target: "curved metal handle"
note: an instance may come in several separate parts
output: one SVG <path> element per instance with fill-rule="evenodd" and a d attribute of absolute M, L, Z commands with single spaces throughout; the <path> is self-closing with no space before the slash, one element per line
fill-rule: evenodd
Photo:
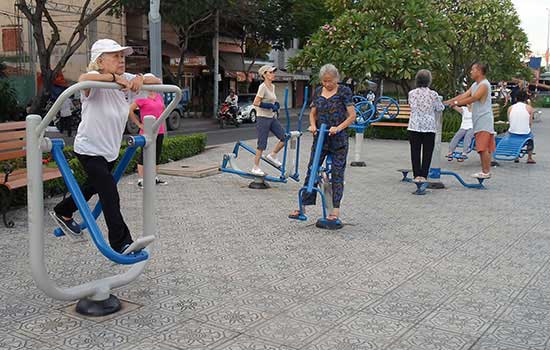
<path fill-rule="evenodd" d="M 118 89 L 122 88 L 118 84 L 109 82 L 85 81 L 73 85 L 68 88 L 62 93 L 59 96 L 39 125 L 36 129 L 35 132 L 36 137 L 40 137 L 50 123 L 60 110 L 64 102 L 77 91 L 81 90 L 85 90 L 93 88 L 108 89 Z M 182 98 L 182 93 L 180 88 L 174 85 L 144 85 L 141 89 L 146 91 L 167 92 L 174 92 L 176 96 L 165 109 L 165 110 L 159 119 L 155 122 L 154 127 L 156 133 L 162 122 L 166 119 Z"/>

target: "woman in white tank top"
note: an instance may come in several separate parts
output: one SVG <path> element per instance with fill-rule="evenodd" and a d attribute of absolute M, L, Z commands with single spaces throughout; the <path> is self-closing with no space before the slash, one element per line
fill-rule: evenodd
<path fill-rule="evenodd" d="M 522 135 L 531 135 L 532 123 L 533 119 L 534 109 L 526 103 L 528 96 L 524 93 L 520 93 L 517 99 L 518 102 L 511 106 L 508 110 L 509 128 L 508 132 L 511 134 Z M 527 164 L 533 164 L 537 163 L 532 157 L 534 146 L 534 142 L 529 142 L 527 145 L 528 157 Z M 519 158 L 514 161 L 519 163 Z"/>

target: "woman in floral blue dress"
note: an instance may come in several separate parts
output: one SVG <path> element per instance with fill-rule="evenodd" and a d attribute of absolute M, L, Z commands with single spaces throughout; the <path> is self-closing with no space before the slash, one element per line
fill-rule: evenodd
<path fill-rule="evenodd" d="M 329 134 L 324 143 L 320 161 L 321 164 L 329 154 L 332 159 L 331 179 L 332 183 L 332 199 L 333 209 L 327 219 L 332 222 L 338 220 L 340 213 L 340 203 L 343 196 L 344 184 L 344 178 L 348 149 L 348 136 L 345 129 L 354 122 L 356 117 L 351 90 L 346 86 L 337 84 L 340 79 L 339 72 L 333 64 L 327 64 L 320 68 L 319 76 L 323 86 L 316 89 L 309 116 L 310 125 L 308 129 L 314 136 L 308 168 L 311 168 L 318 138 L 317 131 L 324 122 L 329 129 Z M 316 204 L 316 192 L 311 193 L 303 192 L 302 202 L 304 206 Z M 299 210 L 295 210 L 288 215 L 294 219 L 300 214 Z M 308 183 L 310 174 L 308 173 L 304 184 Z M 304 213 L 306 208 L 302 208 Z"/>

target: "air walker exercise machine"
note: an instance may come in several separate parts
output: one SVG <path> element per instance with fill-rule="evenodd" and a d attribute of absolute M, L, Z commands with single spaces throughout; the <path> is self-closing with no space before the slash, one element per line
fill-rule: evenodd
<path fill-rule="evenodd" d="M 441 180 L 441 176 L 453 176 L 463 187 L 474 189 L 487 189 L 484 185 L 485 178 L 476 178 L 479 183 L 468 183 L 458 174 L 454 172 L 441 169 L 441 145 L 442 123 L 442 112 L 436 112 L 436 128 L 435 145 L 433 153 L 432 162 L 428 178 L 428 182 L 415 182 L 417 189 L 412 193 L 416 195 L 425 195 L 428 188 L 439 189 L 446 188 Z M 398 171 L 402 173 L 403 177 L 401 181 L 406 182 L 413 182 L 413 179 L 408 177 L 408 173 L 412 171 L 408 169 L 399 169 Z"/>
<path fill-rule="evenodd" d="M 220 170 L 225 173 L 236 174 L 244 178 L 253 179 L 253 182 L 249 183 L 249 188 L 256 189 L 266 189 L 270 187 L 267 182 L 273 182 L 286 183 L 289 178 L 299 183 L 299 165 L 300 141 L 302 134 L 302 122 L 304 112 L 307 106 L 308 98 L 308 87 L 306 87 L 304 93 L 304 102 L 299 114 L 297 130 L 291 130 L 291 125 L 290 114 L 288 108 L 288 87 L 285 91 L 284 105 L 287 123 L 286 124 L 285 145 L 283 151 L 283 161 L 280 167 L 268 160 L 264 154 L 261 159 L 279 172 L 279 177 L 269 175 L 259 176 L 243 170 L 238 166 L 236 160 L 241 149 L 255 155 L 256 149 L 242 141 L 238 141 L 235 146 L 232 153 L 226 154 L 223 157 L 222 164 Z M 295 159 L 292 161 L 292 151 L 295 151 Z M 290 169 L 294 163 L 293 170 Z"/>
<path fill-rule="evenodd" d="M 64 102 L 77 91 L 88 89 L 120 89 L 119 85 L 114 83 L 85 81 L 71 86 L 61 94 L 43 119 L 37 114 L 28 115 L 26 119 L 27 165 L 29 182 L 28 187 L 28 207 L 31 269 L 33 277 L 39 289 L 52 298 L 60 300 L 79 300 L 76 306 L 76 312 L 90 316 L 104 316 L 121 310 L 120 300 L 110 293 L 112 289 L 128 284 L 136 279 L 144 270 L 150 256 L 144 248 L 154 241 L 156 232 L 155 202 L 156 192 L 155 187 L 156 165 L 156 138 L 160 126 L 177 105 L 183 95 L 177 86 L 165 85 L 146 85 L 141 89 L 159 92 L 172 92 L 176 95 L 158 120 L 151 116 L 144 116 L 144 134 L 130 138 L 128 147 L 113 174 L 117 183 L 139 146 L 143 148 L 144 160 L 143 223 L 144 235 L 136 240 L 130 247 L 127 254 L 121 254 L 113 250 L 106 241 L 96 222 L 97 217 L 101 214 L 101 205 L 97 204 L 92 213 L 86 202 L 63 153 L 64 144 L 62 139 L 50 139 L 44 136 L 45 130 Z M 44 259 L 44 211 L 42 169 L 42 155 L 45 151 L 51 153 L 78 208 L 83 220 L 81 229 L 88 229 L 89 234 L 97 248 L 105 257 L 117 264 L 132 265 L 127 272 L 68 288 L 62 288 L 49 278 Z M 54 234 L 59 237 L 64 234 L 57 229 Z"/>
<path fill-rule="evenodd" d="M 302 197 L 304 193 L 312 194 L 318 192 L 321 198 L 323 213 L 323 217 L 317 220 L 316 225 L 318 228 L 334 230 L 343 228 L 343 224 L 340 219 L 332 221 L 327 219 L 327 212 L 333 210 L 332 201 L 332 189 L 331 180 L 332 182 L 331 172 L 332 160 L 329 154 L 327 155 L 324 167 L 320 161 L 324 143 L 329 131 L 326 124 L 322 123 L 318 131 L 318 137 L 312 164 L 309 170 L 309 179 L 307 184 L 298 191 L 299 216 L 295 217 L 289 216 L 290 219 L 294 219 L 302 221 L 306 221 L 307 217 L 304 212 Z"/>
<path fill-rule="evenodd" d="M 358 167 L 365 167 L 366 163 L 361 160 L 361 154 L 364 147 L 364 133 L 372 123 L 378 122 L 384 119 L 389 120 L 393 120 L 398 116 L 400 111 L 398 102 L 391 97 L 381 96 L 376 100 L 374 104 L 365 99 L 360 100 L 355 98 L 354 99 L 359 101 L 355 103 L 356 119 L 353 124 L 348 127 L 355 130 L 355 137 L 354 160 L 350 164 L 351 166 Z"/>

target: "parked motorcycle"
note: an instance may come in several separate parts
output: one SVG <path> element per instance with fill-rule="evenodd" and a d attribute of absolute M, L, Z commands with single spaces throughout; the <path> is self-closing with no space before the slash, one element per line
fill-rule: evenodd
<path fill-rule="evenodd" d="M 232 108 L 230 104 L 224 102 L 220 107 L 218 114 L 218 120 L 221 128 L 223 129 L 227 125 L 231 124 L 238 128 L 243 121 L 239 117 L 238 109 Z"/>

